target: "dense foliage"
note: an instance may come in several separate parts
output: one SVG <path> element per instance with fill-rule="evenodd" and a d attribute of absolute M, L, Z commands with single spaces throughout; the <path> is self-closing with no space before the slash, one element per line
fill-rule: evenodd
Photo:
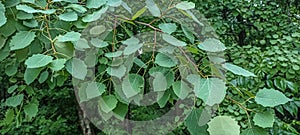
<path fill-rule="evenodd" d="M 98 128 L 108 123 L 108 127 L 102 130 L 106 133 L 115 134 L 122 134 L 130 132 L 134 134 L 151 133 L 155 130 L 157 134 L 165 134 L 168 124 L 174 122 L 177 128 L 169 134 L 210 134 L 214 135 L 225 134 L 261 135 L 270 134 L 300 134 L 300 117 L 299 113 L 300 101 L 299 95 L 300 81 L 299 77 L 300 73 L 300 3 L 296 0 L 263 0 L 195 0 L 191 2 L 147 0 L 137 3 L 123 0 L 0 0 L 0 7 L 0 115 L 0 134 L 104 134 Z M 176 115 L 168 117 L 167 121 L 160 126 L 148 124 L 146 128 L 122 120 L 147 121 L 162 117 L 170 110 L 175 110 Z M 143 103 L 143 97 L 157 103 L 147 106 L 138 106 Z M 155 100 L 145 97 L 153 90 Z M 125 125 L 125 130 L 115 129 L 120 123 Z M 208 22 L 210 22 L 215 31 L 210 27 Z"/>

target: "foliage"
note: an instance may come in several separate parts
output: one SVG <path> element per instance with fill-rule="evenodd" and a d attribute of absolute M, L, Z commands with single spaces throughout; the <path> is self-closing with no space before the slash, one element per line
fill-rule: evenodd
<path fill-rule="evenodd" d="M 111 119 L 115 124 L 127 118 L 135 120 L 150 120 L 160 117 L 169 110 L 176 106 L 176 101 L 192 97 L 192 109 L 188 112 L 181 108 L 187 116 L 183 122 L 175 123 L 183 128 L 178 133 L 187 134 L 187 130 L 191 134 L 220 134 L 220 132 L 230 134 L 299 134 L 299 88 L 300 52 L 299 3 L 292 0 L 288 2 L 291 7 L 285 6 L 285 2 L 268 0 L 264 1 L 255 0 L 246 2 L 238 0 L 233 1 L 201 0 L 191 2 L 147 0 L 138 6 L 125 0 L 38 0 L 0 0 L 0 81 L 4 83 L 0 87 L 5 90 L 0 92 L 1 103 L 0 124 L 0 134 L 22 134 L 31 133 L 42 134 L 79 133 L 79 121 L 83 121 L 82 128 L 84 134 L 86 129 L 90 130 L 89 122 L 85 123 L 88 116 L 96 116 L 88 119 L 97 127 Z M 142 102 L 143 95 L 151 91 L 151 86 L 157 98 L 152 100 L 157 104 L 146 107 L 138 107 Z M 218 39 L 204 18 L 194 12 L 195 7 L 209 19 L 221 39 Z M 149 32 L 151 36 L 142 39 L 152 38 L 151 42 L 141 41 L 140 35 L 144 32 Z M 228 51 L 228 59 L 230 63 L 225 62 L 221 52 Z M 75 101 L 77 99 L 79 103 L 78 110 L 74 102 L 63 103 L 67 100 Z M 179 18 L 189 18 L 190 23 L 184 19 L 175 19 L 170 15 L 175 15 Z M 168 126 L 156 130 L 158 134 L 163 134 L 162 130 Z M 230 71 L 225 81 L 224 70 Z M 98 25 L 97 20 L 109 20 L 105 22 Z M 172 121 L 178 122 L 181 118 L 175 117 Z M 89 110 L 96 110 L 96 114 L 90 114 Z M 82 116 L 75 116 L 77 112 L 83 112 Z M 87 79 L 92 78 L 93 82 L 83 82 Z M 126 131 L 115 130 L 119 135 Z"/>

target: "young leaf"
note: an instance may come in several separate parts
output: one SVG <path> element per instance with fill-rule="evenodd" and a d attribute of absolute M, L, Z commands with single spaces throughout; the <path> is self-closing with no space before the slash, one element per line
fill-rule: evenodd
<path fill-rule="evenodd" d="M 117 107 L 118 100 L 114 97 L 116 96 L 111 95 L 107 96 L 101 97 L 103 98 L 99 100 L 99 105 L 101 109 L 102 110 L 104 111 L 102 112 L 108 113 L 112 111 L 113 109 Z"/>
<path fill-rule="evenodd" d="M 155 63 L 159 65 L 160 66 L 165 67 L 169 67 L 167 68 L 173 67 L 177 65 L 177 63 L 176 59 L 170 58 L 172 57 L 162 53 L 158 53 L 155 59 Z"/>
<path fill-rule="evenodd" d="M 211 52 L 220 52 L 226 50 L 226 49 L 225 45 L 218 40 L 214 38 L 208 38 L 210 39 L 206 39 L 203 43 L 198 45 L 199 48 L 206 51 Z"/>
<path fill-rule="evenodd" d="M 77 58 L 73 58 L 73 59 L 68 61 L 66 64 L 66 68 L 69 73 L 75 78 L 82 80 L 84 80 L 87 74 L 87 67 L 85 63 L 81 60 Z"/>
<path fill-rule="evenodd" d="M 18 107 L 16 106 L 20 105 L 23 100 L 24 96 L 23 94 L 18 94 L 20 95 L 13 96 L 6 99 L 5 104 L 7 106 L 14 107 Z"/>
<path fill-rule="evenodd" d="M 11 41 L 10 44 L 11 50 L 17 50 L 22 49 L 30 45 L 35 38 L 36 37 L 35 32 L 23 31 L 18 32 L 15 36 L 13 36 Z"/>
<path fill-rule="evenodd" d="M 159 24 L 159 28 L 164 32 L 168 34 L 171 34 L 177 30 L 177 25 L 174 23 L 161 23 L 163 24 Z"/>
<path fill-rule="evenodd" d="M 229 63 L 226 63 L 222 65 L 222 67 L 230 71 L 235 74 L 240 75 L 247 77 L 253 76 L 251 77 L 256 77 L 256 75 L 251 72 L 248 71 L 240 67 Z"/>
<path fill-rule="evenodd" d="M 0 20 L 0 27 L 4 25 L 7 21 L 7 19 L 5 15 L 5 8 L 3 4 L 2 5 L 2 1 L 0 1 L 0 17 L 1 15 Z"/>
<path fill-rule="evenodd" d="M 132 20 L 134 20 L 141 16 L 143 14 L 144 14 L 147 9 L 147 7 L 145 7 L 143 8 L 138 11 L 137 11 L 135 15 L 133 15 Z"/>
<path fill-rule="evenodd" d="M 265 89 L 260 89 L 257 93 L 255 99 L 256 102 L 261 105 L 265 107 L 274 107 L 279 105 L 284 104 L 290 101 L 292 101 L 284 95 L 284 94 L 279 91 L 273 89 L 269 89 L 263 88 Z"/>
<path fill-rule="evenodd" d="M 72 11 L 73 12 L 67 12 L 58 16 L 59 18 L 60 19 L 64 21 L 73 22 L 71 21 L 76 21 L 78 18 L 78 16 L 76 12 Z"/>
<path fill-rule="evenodd" d="M 43 68 L 36 68 L 30 69 L 32 68 L 27 68 L 25 71 L 24 75 L 24 79 L 26 84 L 29 85 L 33 82 L 34 82 L 34 81 L 38 76 L 40 73 L 42 69 Z"/>
<path fill-rule="evenodd" d="M 152 0 L 146 0 L 146 5 L 148 9 L 151 13 L 152 15 L 156 17 L 160 17 L 161 16 L 161 12 L 159 8 L 156 3 Z"/>
<path fill-rule="evenodd" d="M 209 128 L 207 130 L 210 134 L 211 135 L 239 135 L 240 133 L 240 127 L 236 121 L 230 117 L 228 116 L 218 116 L 214 118 L 208 123 Z"/>
<path fill-rule="evenodd" d="M 38 68 L 43 67 L 47 65 L 53 61 L 53 57 L 51 56 L 40 54 L 36 54 L 30 57 L 25 61 L 25 66 L 26 64 L 27 68 Z"/>
<path fill-rule="evenodd" d="M 269 111 L 265 111 L 267 112 L 256 113 L 254 116 L 253 120 L 255 125 L 259 126 L 263 128 L 273 127 L 274 121 L 275 121 L 274 116 L 275 115 L 271 112 Z"/>
<path fill-rule="evenodd" d="M 177 6 L 174 6 L 178 9 L 185 10 L 194 9 L 195 7 L 195 3 L 186 1 L 182 2 L 181 2 L 175 5 Z"/>
<path fill-rule="evenodd" d="M 163 34 L 162 36 L 163 40 L 164 40 L 170 44 L 177 47 L 182 47 L 188 45 L 184 42 L 179 40 L 172 36 L 168 34 Z"/>

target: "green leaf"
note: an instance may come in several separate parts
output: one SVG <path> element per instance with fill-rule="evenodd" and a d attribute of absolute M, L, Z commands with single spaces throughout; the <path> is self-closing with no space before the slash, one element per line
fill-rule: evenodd
<path fill-rule="evenodd" d="M 0 17 L 1 15 L 0 20 L 0 27 L 2 27 L 7 21 L 7 19 L 5 15 L 5 8 L 3 4 L 2 5 L 2 1 L 0 1 Z"/>
<path fill-rule="evenodd" d="M 106 4 L 107 0 L 87 0 L 86 7 L 90 9 L 95 8 L 99 8 L 104 5 Z"/>
<path fill-rule="evenodd" d="M 43 67 L 47 65 L 53 61 L 53 57 L 51 56 L 40 54 L 36 54 L 30 57 L 25 61 L 25 66 L 26 64 L 27 68 L 38 68 Z"/>
<path fill-rule="evenodd" d="M 121 0 L 108 0 L 107 5 L 114 7 L 117 7 L 121 5 L 123 1 Z"/>
<path fill-rule="evenodd" d="M 33 14 L 24 12 L 23 11 L 19 11 L 17 14 L 17 18 L 21 20 L 33 19 L 31 18 L 33 18 Z"/>
<path fill-rule="evenodd" d="M 274 121 L 275 121 L 274 116 L 274 114 L 273 113 L 269 111 L 264 111 L 266 112 L 256 113 L 254 116 L 253 120 L 255 125 L 259 126 L 263 128 L 273 127 Z"/>
<path fill-rule="evenodd" d="M 263 88 L 265 89 L 260 89 L 259 92 L 257 92 L 255 99 L 256 102 L 261 105 L 265 107 L 274 107 L 279 105 L 284 104 L 290 101 L 292 101 L 284 95 L 284 94 L 279 91 L 273 89 L 269 89 Z"/>
<path fill-rule="evenodd" d="M 110 45 L 106 42 L 97 38 L 92 38 L 91 41 L 90 41 L 93 46 L 99 48 L 103 48 L 108 46 Z"/>
<path fill-rule="evenodd" d="M 129 46 L 125 47 L 124 51 L 124 55 L 129 55 L 134 53 L 139 50 L 139 49 L 143 47 L 143 44 L 130 44 L 132 45 L 127 45 Z"/>
<path fill-rule="evenodd" d="M 250 76 L 255 77 L 257 76 L 251 72 L 248 71 L 240 67 L 229 63 L 226 63 L 222 65 L 222 67 L 228 70 L 237 75 L 241 75 L 247 77 L 252 77 Z"/>
<path fill-rule="evenodd" d="M 25 114 L 31 118 L 36 116 L 38 111 L 38 105 L 34 103 L 30 103 L 24 106 L 24 110 Z"/>
<path fill-rule="evenodd" d="M 58 16 L 59 18 L 60 19 L 64 21 L 69 21 L 67 22 L 76 21 L 78 18 L 78 16 L 76 12 L 72 11 L 71 12 L 67 12 Z"/>
<path fill-rule="evenodd" d="M 184 42 L 179 40 L 172 36 L 168 34 L 162 34 L 162 36 L 163 40 L 164 40 L 168 43 L 174 46 L 178 47 L 182 47 L 188 45 Z"/>
<path fill-rule="evenodd" d="M 11 50 L 17 50 L 22 49 L 30 45 L 35 38 L 36 37 L 35 32 L 23 31 L 18 32 L 15 36 L 13 36 L 11 41 L 10 44 Z"/>
<path fill-rule="evenodd" d="M 188 130 L 191 134 L 192 135 L 209 135 L 207 131 L 206 132 L 207 128 L 207 125 L 203 126 L 200 126 L 199 123 L 200 118 L 202 113 L 202 109 L 197 108 L 193 108 L 189 115 L 188 116 L 185 120 L 185 122 L 184 122 Z"/>
<path fill-rule="evenodd" d="M 102 25 L 98 25 L 93 27 L 89 30 L 89 33 L 94 36 L 96 36 L 101 34 L 106 31 L 106 27 Z"/>
<path fill-rule="evenodd" d="M 160 108 L 164 108 L 168 102 L 170 98 L 171 95 L 169 91 L 164 91 L 166 92 L 158 92 L 157 103 L 159 104 Z"/>
<path fill-rule="evenodd" d="M 211 52 L 218 52 L 225 51 L 226 49 L 225 45 L 221 42 L 218 40 L 214 38 L 208 38 L 210 39 L 206 39 L 203 43 L 198 45 L 199 48 L 206 51 Z"/>
<path fill-rule="evenodd" d="M 122 41 L 122 43 L 129 46 L 130 45 L 134 45 L 139 44 L 140 40 L 137 38 L 133 36 L 132 37 L 124 41 Z"/>
<path fill-rule="evenodd" d="M 77 32 L 71 31 L 72 32 L 68 32 L 64 35 L 61 35 L 57 37 L 57 41 L 60 42 L 69 42 L 67 41 L 76 42 L 80 40 L 80 38 L 81 34 Z"/>
<path fill-rule="evenodd" d="M 124 53 L 121 51 L 117 51 L 115 52 L 105 53 L 105 57 L 112 58 L 118 57 L 122 55 Z"/>
<path fill-rule="evenodd" d="M 182 2 L 181 2 L 175 5 L 177 6 L 174 6 L 178 9 L 185 10 L 194 9 L 195 7 L 195 3 L 186 1 Z"/>
<path fill-rule="evenodd" d="M 187 78 L 187 79 L 190 83 L 194 85 L 194 87 L 195 95 L 204 101 L 205 103 L 206 104 L 210 106 L 221 103 L 225 97 L 227 88 L 224 81 L 220 79 L 216 78 L 200 78 L 200 76 L 198 75 L 189 75 Z"/>
<path fill-rule="evenodd" d="M 82 80 L 84 80 L 87 74 L 87 67 L 85 63 L 81 60 L 77 58 L 74 58 L 72 59 L 68 61 L 67 60 L 66 67 L 67 71 L 75 78 Z"/>
<path fill-rule="evenodd" d="M 6 111 L 5 116 L 4 122 L 6 125 L 10 125 L 13 121 L 15 118 L 14 110 L 12 109 L 10 109 Z"/>
<path fill-rule="evenodd" d="M 242 131 L 241 135 L 269 135 L 264 129 L 257 127 L 254 127 L 250 128 L 245 129 L 247 130 Z"/>
<path fill-rule="evenodd" d="M 49 74 L 48 71 L 45 71 L 41 73 L 39 79 L 38 78 L 39 83 L 41 83 L 45 82 L 48 78 Z"/>
<path fill-rule="evenodd" d="M 20 95 L 13 96 L 6 99 L 5 105 L 8 106 L 12 107 L 16 107 L 21 104 L 22 100 L 23 102 L 24 95 L 22 94 L 18 94 Z"/>
<path fill-rule="evenodd" d="M 135 74 L 129 74 L 127 77 L 126 75 L 122 82 L 122 89 L 124 93 L 127 98 L 130 98 L 140 93 L 144 88 L 144 80 L 142 76 Z"/>
<path fill-rule="evenodd" d="M 13 93 L 18 87 L 18 85 L 14 85 L 10 87 L 9 87 L 7 91 L 9 94 Z"/>
<path fill-rule="evenodd" d="M 42 69 L 43 68 L 27 68 L 25 71 L 24 75 L 24 79 L 27 85 L 31 84 L 36 79 L 40 73 Z"/>
<path fill-rule="evenodd" d="M 177 30 L 177 25 L 174 23 L 161 23 L 163 24 L 159 24 L 159 28 L 164 32 L 168 34 L 171 34 Z"/>
<path fill-rule="evenodd" d="M 167 84 L 167 88 L 166 89 L 170 88 L 174 82 L 175 76 L 174 72 L 171 70 L 167 68 L 159 67 L 154 67 L 150 69 L 149 72 L 149 73 L 152 77 L 154 73 L 155 74 L 157 72 L 163 73 L 164 77 L 165 76 Z"/>
<path fill-rule="evenodd" d="M 143 8 L 136 12 L 134 16 L 133 14 L 132 20 L 134 20 L 138 18 L 139 17 L 144 14 L 147 9 L 147 7 L 143 7 Z"/>
<path fill-rule="evenodd" d="M 83 13 L 87 12 L 86 8 L 81 5 L 77 4 L 70 4 L 65 8 L 70 8 L 79 13 Z"/>
<path fill-rule="evenodd" d="M 163 73 L 159 72 L 155 72 L 150 75 L 153 77 L 154 77 L 153 82 L 152 81 L 153 88 L 155 92 L 161 91 L 165 91 L 167 88 L 167 82 L 166 78 Z"/>
<path fill-rule="evenodd" d="M 121 120 L 125 120 L 123 119 L 125 118 L 128 111 L 128 105 L 118 102 L 117 107 L 113 110 L 114 114 L 114 116 Z"/>
<path fill-rule="evenodd" d="M 185 99 L 192 90 L 188 85 L 186 82 L 182 81 L 178 81 L 174 83 L 173 83 L 172 87 L 175 94 L 181 99 Z"/>
<path fill-rule="evenodd" d="M 230 117 L 228 116 L 218 116 L 214 118 L 208 123 L 209 128 L 207 130 L 210 134 L 211 135 L 239 135 L 240 133 L 240 127 L 236 121 Z"/>
<path fill-rule="evenodd" d="M 109 75 L 117 77 L 120 79 L 125 75 L 126 71 L 126 67 L 123 65 L 122 65 L 118 67 L 110 67 L 106 69 L 108 70 L 106 70 Z"/>
<path fill-rule="evenodd" d="M 17 10 L 23 11 L 27 13 L 37 13 L 48 14 L 52 14 L 56 12 L 56 10 L 55 9 L 43 10 L 37 10 L 29 6 L 24 4 L 22 6 L 21 4 L 16 6 Z"/>
<path fill-rule="evenodd" d="M 104 84 L 95 82 L 92 82 L 88 84 L 86 88 L 86 92 L 87 100 L 89 100 L 100 96 L 105 92 L 106 88 L 106 86 Z"/>
<path fill-rule="evenodd" d="M 155 58 L 155 63 L 159 65 L 160 66 L 164 67 L 168 67 L 168 68 L 176 66 L 178 64 L 175 58 L 173 58 L 170 56 L 166 54 L 160 53 L 159 52 Z"/>
<path fill-rule="evenodd" d="M 108 9 L 108 7 L 104 7 L 104 8 L 99 9 L 101 10 L 96 11 L 91 14 L 89 14 L 83 17 L 82 20 L 84 22 L 92 22 L 97 20 L 101 18 L 101 17 Z"/>
<path fill-rule="evenodd" d="M 54 46 L 56 50 L 59 53 L 55 54 L 60 57 L 58 58 L 63 58 L 67 59 L 67 60 L 72 58 L 74 54 L 74 49 L 75 51 L 73 44 L 69 42 L 54 42 Z"/>
<path fill-rule="evenodd" d="M 192 43 L 196 42 L 195 41 L 195 39 L 194 35 L 187 26 L 183 25 L 181 25 L 181 27 L 185 35 L 190 41 Z"/>
<path fill-rule="evenodd" d="M 66 60 L 64 59 L 55 59 L 57 60 L 53 60 L 50 65 L 50 69 L 54 71 L 59 71 L 65 67 Z"/>
<path fill-rule="evenodd" d="M 102 110 L 104 111 L 102 112 L 108 113 L 112 111 L 113 109 L 117 107 L 118 100 L 114 97 L 116 96 L 110 95 L 109 96 L 105 96 L 101 99 L 99 101 L 99 105 L 101 109 Z"/>
<path fill-rule="evenodd" d="M 160 17 L 161 16 L 161 12 L 159 8 L 156 3 L 152 0 L 146 0 L 146 6 L 152 15 L 156 17 Z"/>
<path fill-rule="evenodd" d="M 74 42 L 75 46 L 75 49 L 83 51 L 86 49 L 89 49 L 90 47 L 88 41 L 84 38 L 80 38 L 75 44 Z"/>

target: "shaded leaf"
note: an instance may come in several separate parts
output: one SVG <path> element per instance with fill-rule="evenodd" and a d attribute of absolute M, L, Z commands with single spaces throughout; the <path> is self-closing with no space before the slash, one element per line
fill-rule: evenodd
<path fill-rule="evenodd" d="M 39 75 L 42 69 L 43 68 L 36 68 L 30 69 L 32 68 L 27 68 L 25 71 L 24 75 L 24 79 L 27 85 L 31 84 L 33 81 L 34 83 L 34 81 Z"/>
<path fill-rule="evenodd" d="M 135 74 L 130 74 L 124 78 L 122 84 L 122 89 L 124 93 L 127 98 L 130 98 L 140 93 L 144 88 L 144 80 L 142 76 Z"/>

